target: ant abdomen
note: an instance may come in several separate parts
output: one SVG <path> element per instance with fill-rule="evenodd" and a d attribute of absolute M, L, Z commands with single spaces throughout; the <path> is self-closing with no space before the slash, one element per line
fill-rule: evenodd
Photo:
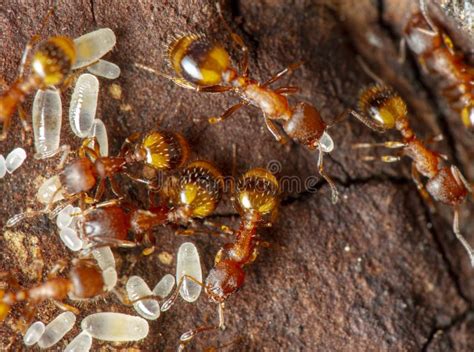
<path fill-rule="evenodd" d="M 453 175 L 453 166 L 446 166 L 438 171 L 436 175 L 428 180 L 426 184 L 426 188 L 430 195 L 436 200 L 449 205 L 457 205 L 462 203 L 468 194 L 468 190 L 458 175 Z"/>
<path fill-rule="evenodd" d="M 187 81 L 200 86 L 208 86 L 220 84 L 223 79 L 223 75 L 230 67 L 230 58 L 228 53 L 221 45 L 214 43 L 199 35 L 191 34 L 179 38 L 170 45 L 168 53 L 170 62 L 173 68 L 178 75 Z"/>
<path fill-rule="evenodd" d="M 200 160 L 191 163 L 182 171 L 179 177 L 177 188 L 171 190 L 171 201 L 176 207 L 185 209 L 189 212 L 189 216 L 194 217 L 203 218 L 211 214 L 216 208 L 220 200 L 223 188 L 223 177 L 220 171 L 213 165 L 209 162 Z"/>
<path fill-rule="evenodd" d="M 167 131 L 155 131 L 145 135 L 136 152 L 138 159 L 142 158 L 145 160 L 146 164 L 158 170 L 172 170 L 184 165 L 188 159 L 190 150 L 188 142 L 186 140 L 181 134 Z"/>
<path fill-rule="evenodd" d="M 244 214 L 251 213 L 257 213 L 260 215 L 265 215 L 273 213 L 276 209 L 278 205 L 279 185 L 275 176 L 266 170 L 261 168 L 255 168 L 246 172 L 238 183 L 236 199 L 238 203 L 239 211 Z"/>
<path fill-rule="evenodd" d="M 55 36 L 40 44 L 33 57 L 31 66 L 34 72 L 42 81 L 45 86 L 61 84 L 70 71 L 76 59 L 76 52 L 74 44 L 70 38 L 62 36 Z"/>
<path fill-rule="evenodd" d="M 399 95 L 391 89 L 385 86 L 377 85 L 373 85 L 368 87 L 361 93 L 359 103 L 359 108 L 361 112 L 372 119 L 384 129 L 390 129 L 395 127 L 398 120 L 405 118 L 407 114 L 407 108 L 405 103 Z"/>

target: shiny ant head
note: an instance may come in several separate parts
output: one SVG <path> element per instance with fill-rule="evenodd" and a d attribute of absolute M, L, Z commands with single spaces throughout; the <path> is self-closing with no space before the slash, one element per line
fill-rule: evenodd
<path fill-rule="evenodd" d="M 198 86 L 205 86 L 218 85 L 223 81 L 225 73 L 229 70 L 231 63 L 230 57 L 228 53 L 221 45 L 208 41 L 205 37 L 196 35 L 187 35 L 179 38 L 170 45 L 168 52 L 170 62 L 176 73 L 187 81 Z"/>
<path fill-rule="evenodd" d="M 182 134 L 164 131 L 155 131 L 146 135 L 140 144 L 137 148 L 136 153 L 139 159 L 143 159 L 149 167 L 159 170 L 170 170 L 175 169 L 184 165 L 188 159 L 189 153 L 189 146 L 185 138 L 181 135 Z"/>
<path fill-rule="evenodd" d="M 227 260 L 223 260 L 216 265 L 209 273 L 206 279 L 205 291 L 212 302 L 219 303 L 224 302 L 229 296 L 237 291 L 243 284 L 245 275 L 241 265 L 233 261 Z"/>
<path fill-rule="evenodd" d="M 64 81 L 76 59 L 76 52 L 74 44 L 70 38 L 61 36 L 55 36 L 40 44 L 32 59 L 32 68 L 35 74 L 40 77 L 45 85 L 58 85 Z"/>
<path fill-rule="evenodd" d="M 398 94 L 388 87 L 377 85 L 367 87 L 361 94 L 359 101 L 359 108 L 362 113 L 367 116 L 383 129 L 388 130 L 396 127 L 397 122 L 406 120 L 407 110 L 406 104 Z"/>
<path fill-rule="evenodd" d="M 279 185 L 275 176 L 266 170 L 261 168 L 254 168 L 245 173 L 239 182 L 237 189 L 237 195 L 236 195 L 238 211 L 244 214 L 249 214 L 256 213 L 261 216 L 270 215 L 276 211 L 278 206 Z"/>
<path fill-rule="evenodd" d="M 191 217 L 195 217 L 202 218 L 210 215 L 216 208 L 220 200 L 223 188 L 223 177 L 219 170 L 213 165 L 206 161 L 196 161 L 191 163 L 182 171 L 178 181 L 177 187 L 171 191 L 171 200 L 175 206 L 184 208 L 188 210 Z"/>

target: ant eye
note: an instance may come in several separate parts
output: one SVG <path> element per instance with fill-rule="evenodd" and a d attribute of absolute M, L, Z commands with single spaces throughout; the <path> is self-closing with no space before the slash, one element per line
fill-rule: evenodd
<path fill-rule="evenodd" d="M 377 86 L 371 86 L 363 91 L 360 97 L 359 107 L 362 112 L 370 117 L 387 129 L 390 129 L 395 127 L 396 120 L 407 115 L 407 109 L 406 105 L 399 95 L 387 87 Z"/>
<path fill-rule="evenodd" d="M 169 52 L 169 59 L 175 71 L 184 78 L 190 82 L 200 86 L 207 86 L 220 84 L 223 80 L 223 76 L 230 66 L 230 60 L 229 55 L 225 49 L 218 44 L 215 44 L 194 35 L 190 35 L 181 38 L 171 45 Z"/>
<path fill-rule="evenodd" d="M 71 69 L 76 57 L 76 53 L 73 41 L 66 37 L 56 36 L 40 44 L 32 60 L 32 67 L 34 71 L 43 81 L 45 85 L 56 85 L 62 82 Z"/>

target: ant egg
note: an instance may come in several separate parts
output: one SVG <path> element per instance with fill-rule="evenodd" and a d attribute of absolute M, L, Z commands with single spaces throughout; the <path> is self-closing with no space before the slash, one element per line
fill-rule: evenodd
<path fill-rule="evenodd" d="M 69 119 L 72 131 L 79 137 L 82 138 L 87 137 L 90 130 L 91 130 L 96 113 L 99 88 L 99 80 L 93 75 L 85 73 L 81 75 L 78 79 L 71 97 L 69 112 Z"/>
<path fill-rule="evenodd" d="M 99 145 L 100 152 L 101 156 L 108 156 L 108 142 L 107 131 L 105 126 L 102 120 L 96 118 L 93 122 L 92 128 L 89 132 L 89 137 L 95 137 Z"/>
<path fill-rule="evenodd" d="M 47 204 L 57 202 L 64 199 L 64 195 L 61 189 L 62 186 L 60 180 L 59 175 L 55 175 L 46 180 L 39 188 L 37 192 L 37 198 L 39 202 L 43 204 Z M 52 199 L 53 197 L 54 195 L 54 199 Z"/>
<path fill-rule="evenodd" d="M 23 338 L 23 341 L 26 346 L 31 346 L 37 343 L 43 334 L 46 328 L 43 322 L 39 321 L 37 321 L 30 326 L 26 332 Z"/>
<path fill-rule="evenodd" d="M 324 132 L 320 138 L 319 141 L 319 146 L 323 152 L 328 153 L 330 153 L 334 148 L 334 144 L 333 140 L 327 132 Z"/>
<path fill-rule="evenodd" d="M 181 245 L 178 251 L 177 260 L 176 277 L 176 281 L 178 284 L 185 274 L 186 275 L 193 278 L 198 282 L 202 282 L 202 273 L 199 254 L 195 245 L 189 241 Z M 189 302 L 193 302 L 197 300 L 201 292 L 202 287 L 197 283 L 185 277 L 184 278 L 180 290 L 180 294 L 183 299 Z"/>
<path fill-rule="evenodd" d="M 56 221 L 58 228 L 62 229 L 70 226 L 73 221 L 73 216 L 71 216 L 75 211 L 75 207 L 69 204 L 60 211 L 57 216 Z"/>
<path fill-rule="evenodd" d="M 34 99 L 32 111 L 32 115 L 34 138 L 34 143 L 36 151 L 35 158 L 42 159 L 53 155 L 58 151 L 60 140 L 60 135 L 62 120 L 62 107 L 61 98 L 58 90 L 52 89 L 40 90 L 37 91 Z"/>
<path fill-rule="evenodd" d="M 76 316 L 71 312 L 67 311 L 59 315 L 52 321 L 47 325 L 43 334 L 38 342 L 38 346 L 43 349 L 48 348 L 54 345 L 62 339 L 66 333 L 70 331 L 73 327 L 76 320 Z"/>
<path fill-rule="evenodd" d="M 113 289 L 117 283 L 118 279 L 118 276 L 115 268 L 113 267 L 109 267 L 105 269 L 102 272 L 103 279 L 106 291 L 109 291 Z"/>
<path fill-rule="evenodd" d="M 6 163 L 5 159 L 3 155 L 0 155 L 0 178 L 3 178 L 6 174 L 7 170 L 6 167 Z"/>
<path fill-rule="evenodd" d="M 95 64 L 88 66 L 87 70 L 91 73 L 95 75 L 103 77 L 109 79 L 115 79 L 119 77 L 121 72 L 120 67 L 117 65 L 111 62 L 104 60 L 98 60 Z"/>
<path fill-rule="evenodd" d="M 112 250 L 111 251 L 110 247 L 105 246 L 107 247 L 100 247 L 92 251 L 93 256 L 97 262 L 98 266 L 103 270 L 104 270 L 110 267 L 114 268 L 116 267 L 115 260 Z"/>
<path fill-rule="evenodd" d="M 126 287 L 129 299 L 132 301 L 135 301 L 147 296 L 151 296 L 153 294 L 146 282 L 142 278 L 138 276 L 131 276 L 127 282 Z M 143 299 L 133 304 L 134 307 L 138 314 L 144 318 L 150 320 L 154 320 L 158 318 L 160 314 L 160 309 L 159 304 L 156 300 L 152 299 Z"/>
<path fill-rule="evenodd" d="M 102 28 L 86 34 L 73 40 L 76 50 L 76 60 L 72 68 L 76 69 L 87 66 L 95 62 L 111 50 L 112 50 L 116 43 L 116 37 L 113 31 L 109 28 Z"/>
<path fill-rule="evenodd" d="M 23 148 L 16 148 L 10 152 L 7 157 L 5 162 L 6 170 L 7 172 L 11 174 L 12 173 L 21 166 L 26 158 L 27 157 L 26 152 Z"/>
<path fill-rule="evenodd" d="M 64 244 L 72 251 L 77 251 L 81 250 L 83 246 L 83 242 L 79 237 L 76 231 L 75 230 L 68 227 L 63 227 L 65 228 L 62 228 L 59 235 Z"/>
<path fill-rule="evenodd" d="M 164 298 L 168 296 L 171 292 L 175 284 L 175 280 L 174 276 L 170 274 L 166 274 L 157 284 L 153 290 L 153 294 L 161 298 Z"/>
<path fill-rule="evenodd" d="M 88 332 L 93 338 L 106 341 L 120 342 L 135 341 L 143 339 L 149 334 L 149 324 L 145 319 L 135 316 L 120 313 L 108 312 L 91 314 L 82 320 L 81 325 L 82 330 Z"/>
<path fill-rule="evenodd" d="M 90 351 L 92 344 L 92 339 L 91 335 L 84 331 L 79 334 L 65 347 L 64 352 L 86 352 Z"/>

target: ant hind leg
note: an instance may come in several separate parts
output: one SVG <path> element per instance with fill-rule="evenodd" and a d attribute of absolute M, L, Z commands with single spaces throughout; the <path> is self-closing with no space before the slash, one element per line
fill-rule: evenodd
<path fill-rule="evenodd" d="M 319 153 L 318 162 L 317 162 L 319 174 L 324 178 L 329 185 L 331 189 L 331 195 L 332 203 L 335 204 L 338 202 L 338 191 L 335 182 L 331 179 L 329 175 L 327 175 L 324 169 L 323 161 L 324 153 L 320 147 L 319 149 Z"/>
<path fill-rule="evenodd" d="M 454 209 L 453 224 L 453 231 L 457 238 L 461 243 L 464 248 L 467 252 L 472 266 L 474 267 L 474 251 L 470 244 L 467 241 L 460 231 L 459 218 L 459 207 L 456 206 Z"/>

